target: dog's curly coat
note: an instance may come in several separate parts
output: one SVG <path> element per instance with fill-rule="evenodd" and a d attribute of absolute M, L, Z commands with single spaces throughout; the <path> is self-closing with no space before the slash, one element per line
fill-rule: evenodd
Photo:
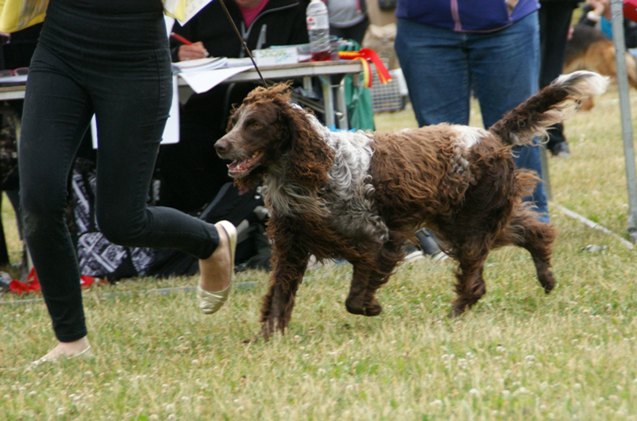
<path fill-rule="evenodd" d="M 457 125 L 442 124 L 392 133 L 330 132 L 313 115 L 290 103 L 288 85 L 254 89 L 232 116 L 228 133 L 216 142 L 215 149 L 220 157 L 232 161 L 227 167 L 239 188 L 247 189 L 259 184 L 264 186 L 266 203 L 271 213 L 268 230 L 273 243 L 273 256 L 270 288 L 264 300 L 261 314 L 262 332 L 268 338 L 276 328 L 284 332 L 290 319 L 297 290 L 312 254 L 320 259 L 342 257 L 353 264 L 353 278 L 345 304 L 348 312 L 370 316 L 378 315 L 382 309 L 375 297 L 376 290 L 387 281 L 395 266 L 403 257 L 403 246 L 418 228 L 425 226 L 435 233 L 447 253 L 459 262 L 453 314 L 459 314 L 477 302 L 485 292 L 483 266 L 490 249 L 511 244 L 526 248 L 532 256 L 540 283 L 548 294 L 556 284 L 549 265 L 555 232 L 552 226 L 538 221 L 537 216 L 521 199 L 533 191 L 538 179 L 533 172 L 516 169 L 512 159 L 512 145 L 530 143 L 533 136 L 565 118 L 565 111 L 582 98 L 605 91 L 607 80 L 595 73 L 582 71 L 563 76 L 509 113 L 488 130 Z"/>

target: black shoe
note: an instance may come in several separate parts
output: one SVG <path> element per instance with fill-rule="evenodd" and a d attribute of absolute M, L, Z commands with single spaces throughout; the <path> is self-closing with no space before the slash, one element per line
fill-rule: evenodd
<path fill-rule="evenodd" d="M 549 150 L 554 157 L 564 158 L 568 158 L 570 155 L 570 149 L 567 142 L 566 141 L 562 141 L 553 145 L 552 146 Z"/>
<path fill-rule="evenodd" d="M 447 259 L 447 255 L 441 250 L 436 241 L 434 236 L 427 230 L 423 228 L 416 232 L 416 236 L 419 242 L 419 245 L 424 255 L 432 257 L 435 261 Z"/>
<path fill-rule="evenodd" d="M 411 245 L 409 245 L 404 248 L 404 252 L 405 256 L 403 260 L 406 262 L 409 262 L 417 260 L 424 258 L 423 252 L 418 247 Z"/>

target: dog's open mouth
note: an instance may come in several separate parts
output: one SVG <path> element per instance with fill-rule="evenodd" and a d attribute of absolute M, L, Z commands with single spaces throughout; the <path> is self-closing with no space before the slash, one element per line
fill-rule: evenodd
<path fill-rule="evenodd" d="M 263 152 L 255 152 L 248 158 L 239 160 L 239 159 L 233 161 L 227 165 L 228 169 L 228 175 L 233 178 L 240 178 L 245 176 L 249 174 L 252 170 L 260 165 L 261 159 L 263 155 Z"/>

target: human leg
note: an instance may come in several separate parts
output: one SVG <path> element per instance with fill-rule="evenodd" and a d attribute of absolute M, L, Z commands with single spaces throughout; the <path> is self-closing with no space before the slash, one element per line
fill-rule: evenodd
<path fill-rule="evenodd" d="M 537 13 L 532 13 L 509 27 L 493 33 L 483 34 L 471 34 L 468 40 L 469 56 L 469 66 L 471 70 L 471 85 L 480 105 L 484 126 L 489 127 L 497 121 L 506 113 L 538 91 L 539 53 L 539 31 L 537 17 Z"/>
<path fill-rule="evenodd" d="M 419 126 L 431 125 L 446 122 L 458 124 L 468 124 L 470 112 L 470 99 L 469 70 L 464 46 L 466 35 L 443 29 L 399 19 L 397 23 L 397 31 L 395 47 L 408 88 L 410 100 Z M 440 249 L 431 233 L 424 228 L 419 231 L 424 242 L 420 244 L 422 252 L 435 257 L 441 256 Z"/>
<path fill-rule="evenodd" d="M 524 168 L 533 170 L 542 178 L 540 148 L 536 137 L 533 145 L 515 147 L 513 151 L 514 162 L 518 168 Z M 524 200 L 532 203 L 532 207 L 538 214 L 537 219 L 542 222 L 549 222 L 548 202 L 544 182 L 539 181 L 533 193 L 530 197 L 526 197 Z"/>
<path fill-rule="evenodd" d="M 174 248 L 199 257 L 201 272 L 200 288 L 205 291 L 224 291 L 226 298 L 231 280 L 236 233 L 230 223 L 213 225 L 174 209 L 160 206 L 147 206 L 146 201 L 163 129 L 171 101 L 172 81 L 170 74 L 159 73 L 159 77 L 155 79 L 144 77 L 144 71 L 130 73 L 114 82 L 107 77 L 94 76 L 90 81 L 96 111 L 98 130 L 98 146 L 96 211 L 99 229 L 113 242 L 126 245 L 161 248 Z M 167 52 L 163 49 L 144 56 L 133 66 L 150 71 L 170 66 Z"/>
<path fill-rule="evenodd" d="M 85 92 L 70 78 L 60 62 L 51 54 L 43 48 L 37 50 L 32 61 L 26 94 L 19 151 L 20 190 L 25 240 L 42 286 L 43 295 L 52 320 L 54 331 L 59 342 L 71 342 L 86 336 L 86 331 L 75 249 L 66 225 L 64 214 L 66 203 L 68 179 L 74 157 L 90 117 L 90 102 Z"/>
<path fill-rule="evenodd" d="M 197 292 L 199 307 L 204 314 L 212 314 L 219 310 L 228 298 L 231 286 L 231 281 L 234 268 L 234 264 L 237 236 L 236 228 L 228 221 L 221 221 L 214 225 L 219 235 L 219 244 L 209 258 L 199 260 L 200 281 Z"/>
<path fill-rule="evenodd" d="M 540 37 L 540 87 L 546 86 L 562 73 L 566 43 L 571 22 L 571 18 L 575 7 L 577 6 L 577 2 L 561 1 L 557 2 L 549 1 L 544 1 L 539 11 Z"/>
<path fill-rule="evenodd" d="M 564 61 L 565 48 L 574 8 L 577 7 L 578 2 L 574 1 L 564 1 L 555 2 L 549 1 L 542 2 L 542 6 L 539 11 L 540 35 L 540 87 L 546 86 L 562 73 Z M 551 127 L 548 133 L 548 139 L 546 146 L 554 156 L 568 156 L 570 152 L 563 128 L 563 124 L 559 123 Z"/>
<path fill-rule="evenodd" d="M 455 33 L 449 30 L 433 27 L 399 19 L 395 47 L 408 88 L 410 98 L 419 126 L 448 122 L 467 125 L 469 118 L 470 103 L 469 70 L 464 47 L 465 34 Z"/>
<path fill-rule="evenodd" d="M 537 13 L 532 13 L 506 29 L 490 34 L 472 34 L 469 40 L 469 61 L 472 72 L 472 86 L 480 105 L 484 126 L 488 128 L 506 113 L 534 94 L 538 90 L 539 54 L 539 31 Z M 518 167 L 532 169 L 542 178 L 540 150 L 537 146 L 530 145 L 517 148 L 514 152 L 514 159 Z M 537 209 L 541 220 L 548 221 L 548 207 L 544 184 L 539 182 L 531 198 Z"/>

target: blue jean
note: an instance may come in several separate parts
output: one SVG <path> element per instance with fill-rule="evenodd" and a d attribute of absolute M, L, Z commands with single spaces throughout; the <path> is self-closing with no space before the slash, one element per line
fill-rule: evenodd
<path fill-rule="evenodd" d="M 469 123 L 471 93 L 475 95 L 479 103 L 484 126 L 489 127 L 497 121 L 507 112 L 537 92 L 539 79 L 539 33 L 538 14 L 534 12 L 505 29 L 489 33 L 463 33 L 417 23 L 403 19 L 398 20 L 395 48 L 409 89 L 409 94 L 418 124 L 422 126 L 445 122 L 465 125 Z M 517 167 L 534 170 L 542 177 L 540 147 L 524 146 L 514 149 L 514 157 Z M 543 183 L 539 183 L 531 199 L 540 214 L 540 220 L 548 221 L 548 205 Z"/>

